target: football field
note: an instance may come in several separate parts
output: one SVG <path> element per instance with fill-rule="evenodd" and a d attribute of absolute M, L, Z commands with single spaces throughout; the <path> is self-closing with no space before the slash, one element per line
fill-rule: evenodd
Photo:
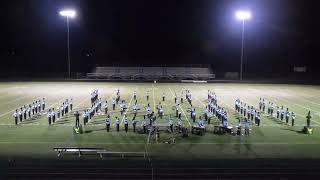
<path fill-rule="evenodd" d="M 213 159 L 236 158 L 320 158 L 320 138 L 320 86 L 302 85 L 274 84 L 217 83 L 207 84 L 175 83 L 126 83 L 104 82 L 1 82 L 0 90 L 0 158 L 44 158 L 53 159 L 57 158 L 56 154 L 52 149 L 56 147 L 97 147 L 115 151 L 146 151 L 150 157 L 160 157 L 164 159 Z M 148 144 L 148 134 L 132 133 L 132 116 L 133 94 L 136 90 L 138 104 L 141 108 L 136 119 L 138 121 L 137 126 L 139 130 L 145 113 L 144 107 L 149 103 L 152 109 L 156 112 L 156 106 L 160 101 L 164 109 L 164 119 L 157 118 L 157 123 L 162 126 L 168 125 L 167 116 L 171 114 L 176 125 L 174 95 L 176 94 L 180 102 L 181 91 L 189 90 L 192 94 L 192 102 L 197 112 L 197 117 L 202 114 L 207 103 L 207 91 L 211 90 L 217 94 L 218 104 L 228 111 L 229 123 L 232 127 L 237 125 L 239 116 L 234 109 L 235 98 L 239 98 L 244 102 L 258 108 L 259 98 L 263 97 L 266 101 L 266 107 L 269 100 L 296 113 L 295 127 L 291 127 L 291 119 L 288 125 L 275 118 L 268 117 L 263 114 L 260 127 L 252 124 L 250 136 L 219 135 L 213 134 L 213 128 L 220 123 L 218 119 L 213 119 L 210 124 L 206 124 L 207 131 L 204 136 L 200 136 L 191 134 L 191 128 L 194 124 L 188 111 L 189 105 L 185 99 L 181 106 L 183 125 L 189 129 L 189 137 L 183 138 L 181 134 L 176 133 L 172 134 L 166 131 L 161 131 L 159 139 Z M 90 108 L 90 93 L 97 89 L 102 101 L 108 100 L 110 109 L 112 100 L 115 96 L 118 89 L 120 89 L 121 99 L 126 101 L 129 107 L 126 113 L 129 120 L 129 130 L 127 134 L 124 130 L 124 116 L 120 116 L 119 105 L 115 111 L 110 111 L 111 119 L 111 131 L 107 132 L 105 126 L 105 117 L 104 113 L 95 116 L 84 129 L 84 134 L 73 134 L 75 119 L 73 113 L 78 110 L 81 114 L 85 108 Z M 46 98 L 46 109 L 43 114 L 15 125 L 13 116 L 14 110 L 43 98 Z M 56 108 L 69 98 L 73 99 L 73 111 L 49 126 L 46 114 L 48 108 Z M 301 130 L 306 124 L 307 111 L 311 111 L 311 124 L 314 128 L 314 133 L 310 135 L 303 134 Z M 115 117 L 119 117 L 121 122 L 120 133 L 115 130 Z M 175 137 L 176 144 L 165 144 L 172 136 Z M 150 92 L 149 102 L 146 97 L 146 91 Z M 163 93 L 166 97 L 166 101 L 162 101 Z M 79 122 L 83 124 L 82 117 Z"/>

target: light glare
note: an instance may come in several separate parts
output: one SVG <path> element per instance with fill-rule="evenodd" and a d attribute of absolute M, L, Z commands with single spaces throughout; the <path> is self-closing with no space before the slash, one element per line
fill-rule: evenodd
<path fill-rule="evenodd" d="M 251 18 L 251 13 L 248 11 L 237 11 L 236 14 L 235 13 L 237 19 L 242 20 L 247 20 Z"/>
<path fill-rule="evenodd" d="M 62 10 L 62 12 L 61 10 L 59 14 L 61 15 L 61 16 L 73 18 L 76 16 L 76 12 L 73 10 Z"/>

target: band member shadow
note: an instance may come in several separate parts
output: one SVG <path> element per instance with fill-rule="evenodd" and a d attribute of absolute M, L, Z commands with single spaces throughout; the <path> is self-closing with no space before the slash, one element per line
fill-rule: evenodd
<path fill-rule="evenodd" d="M 85 130 L 84 133 L 87 133 L 85 134 L 90 133 L 91 133 L 95 131 L 106 131 L 106 128 L 101 128 L 99 129 L 95 129 Z"/>
<path fill-rule="evenodd" d="M 280 125 L 286 125 L 288 124 L 284 121 L 281 121 L 281 120 L 274 117 L 267 117 L 276 123 Z"/>
<path fill-rule="evenodd" d="M 19 123 L 22 124 L 31 124 L 35 122 L 37 122 L 38 119 L 36 118 L 30 118 L 32 119 L 25 120 Z"/>
<path fill-rule="evenodd" d="M 56 119 L 55 124 L 66 124 L 72 121 L 70 120 L 72 119 L 59 119 L 61 120 L 57 120 Z"/>
<path fill-rule="evenodd" d="M 104 124 L 105 122 L 105 120 L 96 120 L 89 123 L 95 125 L 100 124 Z"/>
<path fill-rule="evenodd" d="M 85 134 L 93 132 L 93 130 L 85 130 L 84 132 Z"/>
<path fill-rule="evenodd" d="M 301 128 L 301 130 L 297 130 L 289 128 L 281 128 L 281 130 L 283 130 L 295 132 L 301 134 L 305 134 Z"/>

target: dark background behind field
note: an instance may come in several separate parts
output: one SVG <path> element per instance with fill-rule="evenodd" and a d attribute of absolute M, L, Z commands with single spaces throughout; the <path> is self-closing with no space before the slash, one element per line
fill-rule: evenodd
<path fill-rule="evenodd" d="M 319 47 L 319 29 L 317 11 L 317 1 L 283 0 L 235 0 L 203 0 L 199 1 L 191 0 L 157 0 L 153 1 L 141 0 L 134 1 L 128 0 L 107 1 L 91 0 L 12 0 L 0 2 L 1 18 L 0 41 L 1 53 L 1 72 L 4 74 L 9 72 L 13 75 L 19 72 L 31 72 L 29 76 L 44 72 L 67 72 L 67 57 L 66 20 L 58 15 L 58 11 L 65 7 L 75 7 L 78 12 L 77 18 L 71 21 L 71 60 L 73 72 L 88 72 L 97 64 L 102 65 L 123 64 L 183 64 L 194 63 L 211 64 L 216 72 L 238 71 L 240 61 L 241 23 L 234 19 L 235 9 L 246 8 L 252 10 L 253 18 L 245 25 L 245 45 L 244 72 L 264 77 L 263 73 L 268 74 L 278 74 L 278 77 L 284 77 L 291 73 L 293 66 L 307 66 L 309 73 L 317 73 L 319 55 L 317 51 Z"/>

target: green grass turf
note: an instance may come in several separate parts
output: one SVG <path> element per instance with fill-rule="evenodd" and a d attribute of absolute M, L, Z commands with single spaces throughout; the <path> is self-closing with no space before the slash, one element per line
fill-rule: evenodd
<path fill-rule="evenodd" d="M 171 159 L 198 158 L 296 158 L 319 158 L 320 140 L 319 126 L 320 122 L 320 86 L 276 84 L 234 84 L 230 83 L 198 84 L 174 83 L 121 83 L 99 82 L 15 82 L 9 83 L 0 83 L 0 156 L 7 158 L 23 157 L 42 158 L 57 158 L 52 148 L 61 146 L 84 147 L 100 147 L 115 151 L 148 151 L 149 155 Z M 15 126 L 12 114 L 15 109 L 39 99 L 46 98 L 47 105 L 46 111 L 50 106 L 55 108 L 68 98 L 73 98 L 74 110 L 80 111 L 90 106 L 90 94 L 94 89 L 99 89 L 99 96 L 104 102 L 107 98 L 110 102 L 119 87 L 122 97 L 130 106 L 127 115 L 132 120 L 131 107 L 134 103 L 133 99 L 133 93 L 136 89 L 140 107 L 145 107 L 149 102 L 153 109 L 162 99 L 162 94 L 166 93 L 166 102 L 161 102 L 164 108 L 165 117 L 158 120 L 158 124 L 167 124 L 167 117 L 170 113 L 174 118 L 175 112 L 171 109 L 174 104 L 174 93 L 180 98 L 181 91 L 187 89 L 192 92 L 193 100 L 193 105 L 197 110 L 199 116 L 207 103 L 207 90 L 210 89 L 218 95 L 218 103 L 227 110 L 231 125 L 236 125 L 238 121 L 235 117 L 239 116 L 234 112 L 234 101 L 238 96 L 243 101 L 257 107 L 260 96 L 264 97 L 267 101 L 272 101 L 278 105 L 282 105 L 297 114 L 296 126 L 292 127 L 277 120 L 263 116 L 260 127 L 252 126 L 252 133 L 249 137 L 228 135 L 220 136 L 209 132 L 202 136 L 191 135 L 187 138 L 183 138 L 179 135 L 175 135 L 176 139 L 176 145 L 171 145 L 160 143 L 168 140 L 171 135 L 161 131 L 159 143 L 155 143 L 146 145 L 148 135 L 133 134 L 131 122 L 129 128 L 130 132 L 125 133 L 122 122 L 121 132 L 116 132 L 114 123 L 116 115 L 122 120 L 118 106 L 116 111 L 111 113 L 112 123 L 111 132 L 105 132 L 104 115 L 96 116 L 85 129 L 86 133 L 79 135 L 73 134 L 72 128 L 76 119 L 70 114 L 49 127 L 45 114 Z M 309 136 L 299 132 L 306 123 L 305 116 L 310 109 L 312 113 L 312 124 L 314 128 L 314 134 Z M 190 127 L 193 123 L 187 110 L 189 106 L 185 101 L 182 105 L 183 112 L 182 116 L 185 127 Z M 142 120 L 145 111 L 141 110 L 136 120 Z M 148 103 L 145 96 L 146 90 L 150 90 L 150 98 Z M 212 124 L 207 126 L 210 131 L 214 128 Z M 214 120 L 213 124 L 219 124 L 217 120 Z"/>

